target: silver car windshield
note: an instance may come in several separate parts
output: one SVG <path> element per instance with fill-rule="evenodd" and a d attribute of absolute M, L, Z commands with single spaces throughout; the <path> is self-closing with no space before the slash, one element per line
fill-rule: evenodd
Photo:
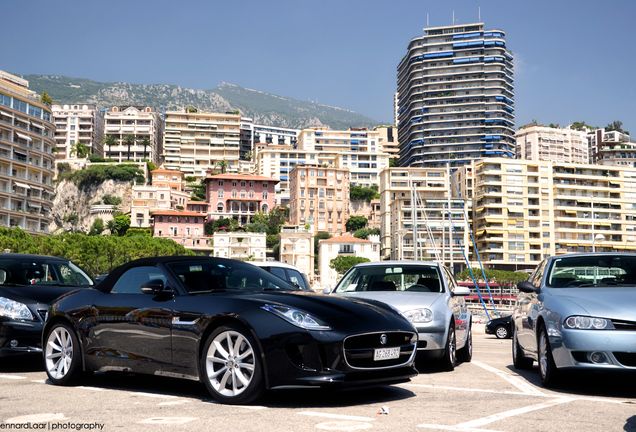
<path fill-rule="evenodd" d="M 559 258 L 554 260 L 546 281 L 547 286 L 556 288 L 593 287 L 636 287 L 636 255 L 631 256 L 621 255 L 588 255 Z"/>
<path fill-rule="evenodd" d="M 400 291 L 423 292 L 444 292 L 444 287 L 437 267 L 424 265 L 406 265 L 402 266 L 388 265 L 376 265 L 372 266 L 363 266 L 355 268 L 345 275 L 343 279 L 336 288 L 335 292 L 340 293 L 364 291 Z"/>

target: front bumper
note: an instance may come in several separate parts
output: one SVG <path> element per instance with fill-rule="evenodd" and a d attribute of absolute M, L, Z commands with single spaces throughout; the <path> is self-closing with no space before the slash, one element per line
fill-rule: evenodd
<path fill-rule="evenodd" d="M 3 319 L 0 322 L 0 357 L 19 354 L 38 353 L 42 353 L 41 340 L 43 327 L 43 323 L 38 321 L 22 321 Z M 11 341 L 17 341 L 17 345 L 13 346 Z"/>
<path fill-rule="evenodd" d="M 418 340 L 417 351 L 436 351 L 445 349 L 446 341 L 447 327 L 442 325 L 436 326 L 428 326 L 422 327 L 415 325 L 418 332 Z"/>
<path fill-rule="evenodd" d="M 559 335 L 549 336 L 553 357 L 557 368 L 584 369 L 613 369 L 636 370 L 636 331 L 630 330 L 578 330 L 562 329 Z M 592 361 L 592 353 L 602 354 L 601 362 Z"/>

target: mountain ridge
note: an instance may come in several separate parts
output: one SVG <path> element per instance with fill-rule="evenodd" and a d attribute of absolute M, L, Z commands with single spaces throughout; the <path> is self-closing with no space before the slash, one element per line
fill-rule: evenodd
<path fill-rule="evenodd" d="M 153 106 L 161 112 L 181 109 L 187 106 L 194 106 L 202 111 L 221 112 L 239 110 L 243 116 L 252 118 L 255 123 L 288 128 L 300 128 L 316 126 L 328 126 L 334 129 L 345 129 L 351 127 L 370 127 L 382 123 L 345 108 L 296 99 L 242 86 L 222 80 L 214 89 L 196 89 L 173 84 L 136 84 L 123 81 L 115 82 L 101 82 L 84 78 L 53 74 L 26 74 L 20 76 L 29 81 L 31 89 L 39 93 L 46 91 L 56 103 L 62 104 L 77 103 L 91 103 L 103 108 L 119 105 L 142 105 Z"/>

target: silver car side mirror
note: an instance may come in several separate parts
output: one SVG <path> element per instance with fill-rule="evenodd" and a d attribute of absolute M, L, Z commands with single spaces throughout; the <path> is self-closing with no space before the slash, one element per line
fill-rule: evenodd
<path fill-rule="evenodd" d="M 454 291 L 452 291 L 452 295 L 455 296 L 466 296 L 470 295 L 470 289 L 466 287 L 456 287 Z"/>
<path fill-rule="evenodd" d="M 324 289 L 323 287 L 322 293 L 326 295 L 329 295 L 330 294 L 332 289 L 329 287 L 325 287 Z"/>

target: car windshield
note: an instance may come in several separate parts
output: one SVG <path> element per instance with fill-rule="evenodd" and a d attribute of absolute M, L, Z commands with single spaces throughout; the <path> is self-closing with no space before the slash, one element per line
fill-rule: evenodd
<path fill-rule="evenodd" d="M 167 265 L 183 283 L 188 293 L 195 294 L 208 293 L 218 291 L 256 291 L 279 290 L 298 290 L 298 288 L 258 267 L 237 261 L 227 260 L 204 260 L 199 261 L 184 261 L 169 263 Z"/>
<path fill-rule="evenodd" d="M 546 282 L 547 286 L 556 288 L 589 287 L 636 287 L 636 255 L 631 256 L 621 255 L 590 255 L 559 258 L 554 260 Z"/>
<path fill-rule="evenodd" d="M 434 292 L 439 293 L 444 292 L 443 284 L 437 267 L 432 265 L 375 265 L 356 267 L 346 274 L 336 288 L 335 292 L 339 293 L 369 291 L 399 291 L 422 292 Z"/>
<path fill-rule="evenodd" d="M 90 277 L 74 264 L 70 261 L 56 260 L 51 260 L 35 257 L 31 258 L 25 257 L 16 258 L 12 257 L 0 258 L 0 286 L 22 286 L 33 285 L 44 286 L 48 285 L 65 286 L 92 286 L 93 282 Z"/>

